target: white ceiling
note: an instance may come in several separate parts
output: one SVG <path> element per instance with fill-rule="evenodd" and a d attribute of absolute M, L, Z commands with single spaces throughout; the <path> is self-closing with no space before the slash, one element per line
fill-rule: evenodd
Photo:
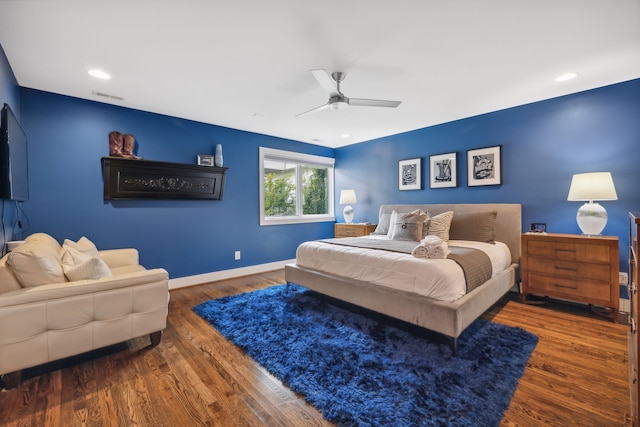
<path fill-rule="evenodd" d="M 21 86 L 330 147 L 338 147 L 640 77 L 640 0 L 631 0 L 270 0 L 75 0 L 0 0 L 0 43 Z M 326 110 L 302 117 L 294 116 L 327 102 L 328 97 L 309 71 L 319 68 L 348 74 L 341 88 L 347 97 L 401 100 L 399 108 L 350 107 L 344 110 Z M 98 80 L 86 74 L 90 68 L 99 68 L 111 74 L 111 80 Z M 580 73 L 577 79 L 557 84 L 553 78 L 568 71 Z M 119 100 L 93 95 L 94 91 L 124 98 Z"/>

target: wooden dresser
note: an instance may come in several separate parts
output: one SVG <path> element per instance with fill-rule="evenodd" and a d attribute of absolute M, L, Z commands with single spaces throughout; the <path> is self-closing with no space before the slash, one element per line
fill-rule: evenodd
<path fill-rule="evenodd" d="M 334 237 L 338 238 L 343 237 L 354 237 L 365 236 L 370 234 L 375 231 L 377 225 L 373 224 L 353 223 L 334 223 Z"/>
<path fill-rule="evenodd" d="M 619 297 L 619 238 L 611 236 L 593 236 L 547 233 L 527 233 L 522 235 L 522 286 L 523 300 L 526 300 L 528 294 L 534 294 L 586 303 L 611 308 L 614 323 L 618 321 Z"/>
<path fill-rule="evenodd" d="M 638 330 L 638 285 L 639 281 L 638 268 L 638 236 L 640 229 L 640 212 L 629 213 L 629 279 L 628 290 L 630 301 L 630 316 L 629 321 L 630 329 L 628 335 L 628 343 L 630 386 L 630 415 L 629 420 L 632 426 L 639 426 L 639 418 L 638 409 L 640 405 L 639 399 L 638 382 L 638 368 L 639 364 L 638 355 L 638 351 L 640 344 Z"/>

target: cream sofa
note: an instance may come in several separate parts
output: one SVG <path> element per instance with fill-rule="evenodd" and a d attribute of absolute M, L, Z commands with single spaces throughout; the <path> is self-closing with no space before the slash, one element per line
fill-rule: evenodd
<path fill-rule="evenodd" d="M 158 344 L 166 324 L 168 309 L 168 272 L 163 269 L 146 269 L 140 265 L 138 251 L 132 248 L 98 251 L 88 239 L 83 238 L 76 242 L 66 240 L 62 246 L 48 234 L 37 233 L 30 236 L 19 246 L 0 260 L 0 373 L 7 389 L 19 385 L 22 369 L 86 352 L 141 336 L 150 334 L 152 346 Z"/>

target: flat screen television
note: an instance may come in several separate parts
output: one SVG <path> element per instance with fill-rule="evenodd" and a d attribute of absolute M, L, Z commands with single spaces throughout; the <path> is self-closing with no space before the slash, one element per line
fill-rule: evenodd
<path fill-rule="evenodd" d="M 18 201 L 27 201 L 29 197 L 27 137 L 21 126 L 8 104 L 4 103 L 1 113 L 0 138 L 0 199 L 8 199 Z"/>

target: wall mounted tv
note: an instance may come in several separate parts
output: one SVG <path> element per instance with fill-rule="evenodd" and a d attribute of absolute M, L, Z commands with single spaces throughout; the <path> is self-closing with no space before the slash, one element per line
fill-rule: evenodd
<path fill-rule="evenodd" d="M 5 103 L 1 113 L 0 138 L 0 199 L 8 199 L 18 201 L 27 201 L 29 197 L 27 137 L 8 104 Z"/>

